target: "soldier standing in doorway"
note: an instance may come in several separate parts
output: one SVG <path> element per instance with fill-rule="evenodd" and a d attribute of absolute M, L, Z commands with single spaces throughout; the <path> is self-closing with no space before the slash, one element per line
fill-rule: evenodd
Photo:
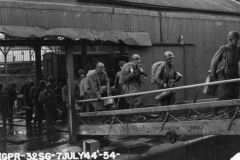
<path fill-rule="evenodd" d="M 211 79 L 216 80 L 216 79 L 223 80 L 227 80 L 232 79 L 239 78 L 239 72 L 238 63 L 240 59 L 239 49 L 237 47 L 238 42 L 240 37 L 238 32 L 234 31 L 231 31 L 228 35 L 227 40 L 228 38 L 228 44 L 220 47 L 220 48 L 213 57 L 211 61 L 210 71 L 210 75 Z M 217 99 L 220 100 L 239 99 L 239 82 L 234 82 L 232 83 L 226 83 L 221 85 L 223 90 L 223 94 Z M 216 116 L 219 109 L 219 108 L 214 109 L 214 113 Z M 228 114 L 225 115 L 228 117 Z"/>

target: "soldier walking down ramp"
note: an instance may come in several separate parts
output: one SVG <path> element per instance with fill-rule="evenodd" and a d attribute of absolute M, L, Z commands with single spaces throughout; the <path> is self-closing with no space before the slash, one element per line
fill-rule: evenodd
<path fill-rule="evenodd" d="M 172 63 L 174 57 L 175 57 L 173 53 L 169 51 L 168 51 L 164 53 L 164 57 L 165 61 L 159 64 L 159 65 L 156 70 L 156 72 L 154 76 L 154 81 L 156 82 L 159 89 L 163 89 L 175 87 L 177 82 L 181 79 L 182 75 L 176 71 Z M 160 102 L 162 106 L 169 105 L 174 102 L 174 92 L 163 92 L 156 96 L 156 100 L 160 101 Z"/>
<path fill-rule="evenodd" d="M 231 31 L 228 35 L 228 44 L 225 45 L 220 47 L 220 48 L 213 57 L 211 61 L 210 71 L 210 75 L 211 79 L 216 80 L 227 80 L 232 79 L 239 78 L 239 70 L 238 63 L 240 59 L 240 55 L 239 50 L 237 46 L 239 39 L 239 33 L 235 31 Z M 222 94 L 219 98 L 218 100 L 222 100 L 237 99 L 239 98 L 239 82 L 234 82 L 232 83 L 228 83 L 222 84 L 223 93 Z M 216 115 L 218 110 L 218 109 L 216 108 L 214 112 Z"/>
<path fill-rule="evenodd" d="M 87 78 L 90 86 L 90 94 L 89 92 L 90 99 L 95 98 L 99 99 L 100 100 L 102 96 L 103 97 L 110 96 L 111 93 L 110 88 L 109 79 L 106 72 L 104 71 L 105 67 L 103 63 L 99 62 L 96 66 L 96 70 L 90 73 L 89 74 Z M 100 110 L 105 110 L 104 103 L 103 101 L 96 101 L 98 102 L 92 102 L 92 106 L 94 107 L 95 111 Z"/>
<path fill-rule="evenodd" d="M 139 64 L 141 61 L 140 57 L 138 54 L 134 54 L 132 57 L 132 62 L 127 63 L 122 67 L 121 74 L 120 83 L 123 83 L 123 89 L 125 94 L 137 93 L 140 92 L 141 84 L 144 82 L 140 80 L 142 75 L 145 79 L 147 76 L 147 75 L 140 64 Z M 128 104 L 130 109 L 137 108 L 139 108 L 141 105 L 142 101 L 140 96 L 133 96 L 129 97 L 126 97 L 125 99 Z M 132 121 L 136 121 L 140 118 L 136 115 L 134 115 Z"/>

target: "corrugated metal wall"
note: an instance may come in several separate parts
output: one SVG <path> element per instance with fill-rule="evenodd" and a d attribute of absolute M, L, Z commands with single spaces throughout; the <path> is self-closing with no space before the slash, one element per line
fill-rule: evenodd
<path fill-rule="evenodd" d="M 143 85 L 142 91 L 156 89 L 154 85 L 150 85 L 150 71 L 152 64 L 158 61 L 163 60 L 163 55 L 165 51 L 169 50 L 173 52 L 176 57 L 174 63 L 176 70 L 181 72 L 185 79 L 184 83 L 184 79 L 177 85 L 188 85 L 200 83 L 204 83 L 208 71 L 210 67 L 210 62 L 212 57 L 221 46 L 227 43 L 226 39 L 227 35 L 231 30 L 235 30 L 240 32 L 240 18 L 232 17 L 213 16 L 207 15 L 196 15 L 176 13 L 162 13 L 161 22 L 162 38 L 163 42 L 174 43 L 178 42 L 178 37 L 183 34 L 184 38 L 184 43 L 194 43 L 194 46 L 185 46 L 185 48 L 178 46 L 173 46 L 169 47 L 165 46 L 157 46 L 145 48 L 129 47 L 129 51 L 131 55 L 136 53 L 141 55 L 142 59 L 142 64 L 148 72 L 149 76 L 148 80 L 146 85 Z M 186 94 L 183 90 L 177 93 L 177 100 L 185 100 L 185 93 L 187 100 L 193 100 L 196 93 L 197 89 L 189 89 Z M 155 103 L 154 98 L 155 95 L 148 96 L 143 97 L 145 104 L 150 104 Z M 198 98 L 213 98 L 200 93 Z"/>
<path fill-rule="evenodd" d="M 151 41 L 154 42 L 159 41 L 160 31 L 157 26 L 160 24 L 158 16 L 158 12 L 152 11 L 147 11 L 128 9 L 114 8 L 110 7 L 82 6 L 81 7 L 61 5 L 38 5 L 30 3 L 24 3 L 0 2 L 0 25 L 15 25 L 24 26 L 41 27 L 46 29 L 53 28 L 73 28 L 92 29 L 105 31 L 124 31 L 139 32 L 144 31 L 149 33 L 151 37 Z"/>
<path fill-rule="evenodd" d="M 127 9 L 110 7 L 92 6 L 56 5 L 52 5 L 28 3 L 24 3 L 0 2 L 0 25 L 16 25 L 48 28 L 83 28 L 100 30 L 133 31 L 144 31 L 149 33 L 152 43 L 167 42 L 177 43 L 179 35 L 184 35 L 184 43 L 194 43 L 194 46 L 185 46 L 185 50 L 179 46 L 174 46 L 170 47 L 164 46 L 156 46 L 144 48 L 142 47 L 129 47 L 130 56 L 135 53 L 141 54 L 142 60 L 142 64 L 147 69 L 150 78 L 150 74 L 151 65 L 158 60 L 162 60 L 163 53 L 168 50 L 173 51 L 176 56 L 174 64 L 176 69 L 182 73 L 185 79 L 185 85 L 200 83 L 204 82 L 209 68 L 211 58 L 220 46 L 226 43 L 226 36 L 229 31 L 234 30 L 240 31 L 240 26 L 239 17 L 230 17 L 207 15 L 200 15 L 195 13 L 190 14 L 171 12 L 158 14 L 160 13 L 153 11 Z M 143 85 L 143 90 L 149 90 L 154 89 L 154 85 L 150 85 L 150 79 L 149 77 L 147 84 Z M 196 90 L 188 90 L 186 99 L 193 99 Z M 149 96 L 144 96 L 144 103 L 153 103 L 153 95 Z M 178 99 L 184 99 L 185 95 L 184 92 L 180 92 L 176 95 Z M 206 98 L 201 93 L 200 98 Z M 184 81 L 183 81 L 178 85 L 184 85 Z"/>

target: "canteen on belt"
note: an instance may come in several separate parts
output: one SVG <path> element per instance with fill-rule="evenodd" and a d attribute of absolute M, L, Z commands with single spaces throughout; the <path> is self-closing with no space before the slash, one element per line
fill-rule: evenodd
<path fill-rule="evenodd" d="M 114 105 L 114 99 L 110 98 L 112 99 L 105 99 L 104 102 L 104 106 L 109 106 Z"/>

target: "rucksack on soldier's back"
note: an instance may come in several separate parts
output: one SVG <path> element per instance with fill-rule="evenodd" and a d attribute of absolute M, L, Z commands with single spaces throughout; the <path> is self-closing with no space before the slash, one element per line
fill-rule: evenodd
<path fill-rule="evenodd" d="M 95 72 L 95 70 L 89 70 L 86 76 L 86 79 L 85 77 L 83 83 L 84 87 L 83 85 L 84 91 L 85 93 L 89 93 L 90 86 L 89 77 L 89 76 Z"/>
<path fill-rule="evenodd" d="M 156 83 L 156 78 L 160 76 L 161 72 L 161 70 L 160 70 L 163 65 L 165 65 L 165 62 L 164 61 L 161 61 L 157 62 L 152 65 L 151 72 L 151 83 L 154 84 Z"/>
<path fill-rule="evenodd" d="M 127 74 L 129 71 L 130 73 L 130 69 L 134 64 L 134 62 L 127 62 L 129 63 L 125 63 L 122 68 L 120 74 L 119 80 L 119 84 L 123 84 L 124 82 L 123 76 Z"/>

